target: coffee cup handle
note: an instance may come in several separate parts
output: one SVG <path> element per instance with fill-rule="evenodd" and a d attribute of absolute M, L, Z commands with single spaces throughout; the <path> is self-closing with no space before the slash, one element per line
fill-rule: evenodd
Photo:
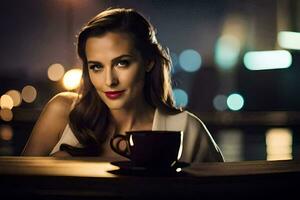
<path fill-rule="evenodd" d="M 110 145 L 113 151 L 114 151 L 120 155 L 130 159 L 130 154 L 128 150 L 128 144 L 125 150 L 121 150 L 119 146 L 122 141 L 125 141 L 127 145 L 128 142 L 127 137 L 124 135 L 115 135 L 110 141 Z M 118 139 L 118 140 L 115 145 L 114 141 L 117 139 Z"/>

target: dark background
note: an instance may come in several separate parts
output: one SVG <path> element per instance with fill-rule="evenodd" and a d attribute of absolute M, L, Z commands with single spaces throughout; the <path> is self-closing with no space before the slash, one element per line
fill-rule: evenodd
<path fill-rule="evenodd" d="M 189 96 L 189 101 L 186 108 L 197 114 L 208 126 L 217 139 L 220 128 L 243 128 L 244 139 L 256 152 L 249 153 L 247 147 L 243 146 L 245 154 L 241 159 L 265 159 L 265 145 L 264 134 L 266 129 L 259 129 L 258 127 L 284 127 L 293 129 L 294 147 L 296 149 L 299 120 L 300 102 L 299 88 L 300 82 L 300 53 L 296 50 L 290 50 L 293 60 L 290 68 L 273 70 L 253 71 L 246 69 L 242 61 L 245 53 L 249 51 L 272 50 L 281 49 L 277 42 L 277 33 L 282 30 L 300 32 L 300 2 L 296 0 L 208 0 L 188 1 L 170 0 L 136 1 L 130 0 L 29 0 L 23 1 L 12 0 L 1 1 L 0 8 L 0 35 L 1 60 L 0 71 L 0 95 L 11 89 L 21 90 L 27 84 L 33 85 L 38 91 L 37 99 L 32 103 L 22 103 L 20 107 L 13 108 L 14 118 L 11 122 L 1 121 L 1 124 L 12 126 L 15 131 L 12 143 L 14 156 L 19 154 L 41 109 L 52 96 L 65 90 L 60 82 L 51 82 L 47 76 L 47 68 L 54 63 L 61 63 L 67 70 L 81 65 L 76 53 L 76 35 L 84 24 L 92 17 L 101 11 L 109 7 L 132 7 L 144 14 L 157 29 L 157 36 L 162 45 L 178 56 L 184 49 L 195 49 L 202 55 L 202 66 L 198 71 L 191 73 L 179 71 L 172 75 L 179 88 L 185 89 Z M 233 15 L 244 22 L 244 39 L 237 65 L 229 71 L 223 71 L 219 69 L 214 60 L 214 50 L 217 40 L 221 35 L 225 24 Z M 213 98 L 219 94 L 227 95 L 236 91 L 244 97 L 245 103 L 241 110 L 236 112 L 228 110 L 219 113 L 213 106 Z M 288 120 L 284 120 L 280 117 L 268 121 L 267 113 L 280 114 L 284 113 Z M 256 126 L 256 131 L 250 135 L 245 131 L 244 126 Z M 261 146 L 255 145 L 245 138 L 255 138 Z M 228 117 L 223 118 L 227 112 Z"/>

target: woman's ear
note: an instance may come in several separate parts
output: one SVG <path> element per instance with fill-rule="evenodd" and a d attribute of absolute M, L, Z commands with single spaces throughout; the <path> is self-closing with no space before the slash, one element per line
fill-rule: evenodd
<path fill-rule="evenodd" d="M 146 64 L 146 72 L 150 72 L 154 66 L 154 61 L 153 60 L 149 60 Z"/>

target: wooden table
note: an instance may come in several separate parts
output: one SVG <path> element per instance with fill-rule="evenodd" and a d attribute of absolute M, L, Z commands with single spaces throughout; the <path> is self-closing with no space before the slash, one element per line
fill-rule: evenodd
<path fill-rule="evenodd" d="M 300 161 L 256 161 L 213 163 L 203 163 L 193 164 L 176 173 L 136 173 L 131 171 L 121 170 L 116 166 L 110 164 L 109 159 L 103 159 L 91 157 L 85 158 L 66 158 L 40 157 L 0 157 L 0 197 L 12 197 L 16 198 L 35 197 L 42 199 L 143 199 L 147 198 L 152 199 L 162 198 L 202 199 L 202 197 L 231 199 L 237 197 L 240 199 L 247 197 L 287 197 L 298 194 L 298 183 L 300 180 Z"/>

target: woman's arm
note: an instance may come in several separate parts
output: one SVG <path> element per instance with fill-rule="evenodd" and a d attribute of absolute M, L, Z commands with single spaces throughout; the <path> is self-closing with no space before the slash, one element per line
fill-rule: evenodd
<path fill-rule="evenodd" d="M 74 93 L 68 93 L 64 92 L 66 93 L 61 93 L 52 98 L 46 105 L 43 110 L 33 129 L 29 138 L 21 155 L 26 156 L 49 156 L 49 154 L 57 142 L 58 142 L 65 127 L 68 122 L 68 118 L 71 108 L 73 102 L 75 97 Z"/>

